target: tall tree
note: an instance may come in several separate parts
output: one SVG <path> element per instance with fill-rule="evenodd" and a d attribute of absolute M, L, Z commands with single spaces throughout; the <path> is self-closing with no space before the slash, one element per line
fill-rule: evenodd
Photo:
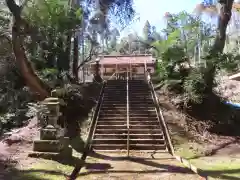
<path fill-rule="evenodd" d="M 226 30 L 229 22 L 231 18 L 232 12 L 232 7 L 234 0 L 219 0 L 218 9 L 219 14 L 218 19 L 218 29 L 214 45 L 213 46 L 212 52 L 215 53 L 222 53 L 225 45 L 226 37 Z"/>
<path fill-rule="evenodd" d="M 154 41 L 162 40 L 161 39 L 161 35 L 156 31 L 156 27 L 154 26 L 152 26 L 152 31 L 151 36 Z"/>
<path fill-rule="evenodd" d="M 150 41 L 151 35 L 151 26 L 148 20 L 147 20 L 144 25 L 143 30 L 143 37 L 146 42 Z"/>

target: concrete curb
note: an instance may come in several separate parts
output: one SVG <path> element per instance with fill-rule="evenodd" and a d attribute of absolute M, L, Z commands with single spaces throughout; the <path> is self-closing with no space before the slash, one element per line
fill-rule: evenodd
<path fill-rule="evenodd" d="M 199 169 L 190 163 L 191 162 L 177 155 L 174 155 L 172 156 L 186 167 L 188 168 L 195 173 L 200 176 L 201 180 L 208 180 L 208 176 L 206 174 L 205 175 L 201 169 Z"/>

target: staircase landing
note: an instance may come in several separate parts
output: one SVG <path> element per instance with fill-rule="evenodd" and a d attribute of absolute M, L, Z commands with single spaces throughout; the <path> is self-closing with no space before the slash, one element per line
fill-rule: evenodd
<path fill-rule="evenodd" d="M 87 158 L 85 167 L 80 172 L 78 179 L 81 180 L 85 179 L 92 180 L 98 179 L 99 180 L 143 180 L 160 180 L 197 180 L 201 178 L 192 172 L 187 168 L 184 167 L 167 152 L 157 153 L 130 153 L 130 158 L 126 158 L 126 153 L 101 153 L 91 152 Z"/>

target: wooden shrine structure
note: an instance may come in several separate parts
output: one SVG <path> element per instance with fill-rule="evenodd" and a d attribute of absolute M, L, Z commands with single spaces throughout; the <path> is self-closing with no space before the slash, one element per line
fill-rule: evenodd
<path fill-rule="evenodd" d="M 100 75 L 105 79 L 109 78 L 115 74 L 115 77 L 122 76 L 124 76 L 124 74 L 128 73 L 128 77 L 131 79 L 143 76 L 145 75 L 146 71 L 153 73 L 155 69 L 155 58 L 151 57 L 153 56 L 149 54 L 141 54 L 137 55 L 119 55 L 115 56 L 111 55 L 106 55 L 98 56 L 95 60 L 90 62 L 85 65 L 85 76 L 88 76 L 94 74 L 97 64 L 98 66 Z"/>

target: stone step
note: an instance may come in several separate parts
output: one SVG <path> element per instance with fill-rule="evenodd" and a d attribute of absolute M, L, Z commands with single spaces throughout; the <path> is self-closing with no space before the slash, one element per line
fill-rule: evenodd
<path fill-rule="evenodd" d="M 105 99 L 103 99 L 103 103 L 106 104 L 117 104 L 115 103 L 122 104 L 126 104 L 127 103 L 127 99 L 122 98 L 121 101 L 119 100 Z"/>
<path fill-rule="evenodd" d="M 142 94 L 140 93 L 145 94 L 151 94 L 151 91 L 149 89 L 143 88 L 137 88 L 129 87 L 129 91 L 130 95 L 132 93 Z"/>
<path fill-rule="evenodd" d="M 138 104 L 140 108 L 141 107 L 147 107 L 149 105 L 155 106 L 155 103 L 151 100 L 145 101 L 133 100 L 129 100 L 129 105 L 136 107 Z"/>
<path fill-rule="evenodd" d="M 126 134 L 127 132 L 127 128 L 125 129 L 102 129 L 96 128 L 95 133 L 100 134 Z"/>
<path fill-rule="evenodd" d="M 129 130 L 134 129 L 155 129 L 159 128 L 159 129 L 161 128 L 157 125 L 158 126 L 154 125 L 131 125 L 131 123 L 129 128 L 131 129 Z"/>
<path fill-rule="evenodd" d="M 122 109 L 120 110 L 125 109 L 127 109 L 126 105 L 127 106 L 126 104 L 120 106 L 118 105 L 109 105 L 107 106 L 104 104 L 101 105 L 101 110 L 109 109 L 113 108 L 114 109 Z"/>
<path fill-rule="evenodd" d="M 135 113 L 139 113 L 143 112 L 145 114 L 146 113 L 150 113 L 150 114 L 154 112 L 156 112 L 155 108 L 150 108 L 152 109 L 148 108 L 147 110 L 147 106 L 145 109 L 141 109 L 133 108 L 131 110 L 129 109 L 130 114 L 131 112 Z"/>
<path fill-rule="evenodd" d="M 129 147 L 130 150 L 162 150 L 166 149 L 166 145 L 164 144 L 130 144 Z M 125 144 L 93 144 L 92 147 L 94 150 L 125 150 L 127 149 L 127 145 Z"/>
<path fill-rule="evenodd" d="M 130 112 L 129 117 L 142 117 L 140 116 L 145 117 L 149 117 L 147 118 L 152 117 L 150 118 L 154 117 L 157 117 L 156 113 L 151 114 L 145 113 L 147 114 L 141 113 L 143 114 L 139 113 L 131 113 Z"/>
<path fill-rule="evenodd" d="M 115 125 L 111 124 L 111 123 L 110 121 L 108 125 L 97 125 L 97 127 L 95 128 L 100 129 L 113 129 L 111 130 L 120 129 L 127 129 L 127 125 Z"/>
<path fill-rule="evenodd" d="M 143 96 L 131 95 L 129 93 L 129 99 L 134 99 L 147 100 L 152 100 L 152 96 L 142 95 Z"/>
<path fill-rule="evenodd" d="M 115 98 L 119 96 L 124 97 L 126 97 L 128 95 L 124 93 L 106 93 L 108 94 L 104 94 L 104 98 Z"/>
<path fill-rule="evenodd" d="M 126 107 L 125 109 L 120 109 L 113 107 L 112 106 L 113 109 L 106 108 L 104 109 L 101 108 L 102 112 L 104 113 L 107 112 L 105 113 L 111 112 L 115 112 L 113 113 L 118 112 L 127 112 L 127 111 Z"/>
<path fill-rule="evenodd" d="M 105 94 L 104 97 L 105 98 L 115 98 L 119 96 L 124 97 L 126 97 L 128 95 L 124 93 L 107 93 L 109 94 Z"/>
<path fill-rule="evenodd" d="M 101 120 L 103 121 L 99 121 L 98 120 L 97 125 L 126 125 L 126 121 L 118 121 L 120 120 L 116 121 L 112 121 L 111 119 L 111 121 Z"/>
<path fill-rule="evenodd" d="M 122 139 L 118 138 L 114 139 L 108 139 L 102 138 L 104 139 L 94 139 L 92 140 L 92 144 L 127 144 L 127 138 Z M 129 139 L 129 143 L 130 145 L 133 144 L 165 144 L 165 140 L 163 139 Z"/>
<path fill-rule="evenodd" d="M 132 104 L 136 104 L 143 103 L 147 104 L 145 103 L 151 104 L 149 103 L 154 103 L 152 99 L 146 100 L 133 99 L 129 99 L 129 103 Z M 146 105 L 145 104 L 145 106 L 146 106 Z"/>
<path fill-rule="evenodd" d="M 97 144 L 95 145 L 102 144 L 125 144 L 126 146 L 127 142 L 127 139 L 125 138 L 120 138 L 110 139 L 106 138 L 105 140 L 105 138 L 99 139 L 100 138 L 96 138 L 92 140 L 92 144 Z"/>
<path fill-rule="evenodd" d="M 114 90 L 112 91 L 104 91 L 104 96 L 108 96 L 109 94 L 109 96 L 118 95 L 125 95 L 126 97 L 127 93 L 128 92 L 122 91 L 118 91 Z"/>
<path fill-rule="evenodd" d="M 97 139 L 117 139 L 115 138 L 122 139 L 126 139 L 127 138 L 127 134 L 114 134 L 116 133 L 108 134 L 101 134 L 95 133 L 94 138 Z"/>
<path fill-rule="evenodd" d="M 141 111 L 143 112 L 137 111 L 130 111 L 129 114 L 129 116 L 132 116 L 130 117 L 135 116 L 142 116 L 153 117 L 157 116 L 156 113 L 156 111 L 148 112 L 150 111 Z"/>
<path fill-rule="evenodd" d="M 127 145 L 125 144 L 110 144 L 112 145 L 106 144 L 92 144 L 92 148 L 95 150 L 123 150 L 127 149 Z"/>
<path fill-rule="evenodd" d="M 162 132 L 163 131 L 159 128 L 155 128 L 157 129 L 130 129 L 130 134 L 161 134 Z"/>
<path fill-rule="evenodd" d="M 118 118 L 120 116 L 126 118 L 127 118 L 127 113 L 125 112 L 112 112 L 108 111 L 110 112 L 100 112 L 99 117 L 99 118 L 103 118 L 105 119 L 110 117 L 114 119 Z M 141 117 L 145 117 L 146 119 L 151 118 L 157 117 L 156 113 L 148 114 L 150 113 L 129 113 L 129 117 L 132 118 L 132 117 L 136 118 Z"/>
<path fill-rule="evenodd" d="M 140 104 L 142 103 L 136 104 L 138 103 L 135 104 L 129 103 L 129 107 L 135 109 L 143 109 L 148 108 L 148 109 L 152 108 L 156 108 L 155 104 L 154 103 L 150 104 Z"/>
<path fill-rule="evenodd" d="M 109 91 L 114 92 L 112 91 L 119 92 L 127 92 L 127 88 L 125 87 L 121 87 L 116 86 L 112 87 L 105 87 L 104 92 L 108 92 Z"/>
<path fill-rule="evenodd" d="M 102 104 L 103 105 L 110 105 L 119 106 L 123 107 L 121 106 L 126 106 L 127 102 L 127 100 L 124 100 L 126 99 L 120 101 L 118 100 L 107 100 L 103 99 Z"/>
<path fill-rule="evenodd" d="M 129 121 L 130 125 L 157 125 L 155 126 L 159 125 L 159 122 L 157 120 L 153 121 L 132 121 L 131 119 L 129 120 L 130 122 Z"/>
<path fill-rule="evenodd" d="M 130 150 L 164 150 L 166 149 L 166 145 L 164 144 L 130 144 Z"/>
<path fill-rule="evenodd" d="M 131 90 L 135 90 L 136 89 L 140 91 L 145 91 L 143 90 L 150 91 L 149 87 L 148 86 L 144 86 L 132 85 L 128 85 L 128 89 Z"/>
<path fill-rule="evenodd" d="M 128 136 L 132 139 L 164 139 L 164 137 L 162 133 L 163 132 L 161 132 L 157 134 L 141 134 L 141 132 L 138 134 L 132 134 L 132 133 Z"/>
<path fill-rule="evenodd" d="M 105 100 L 103 101 L 108 100 L 113 100 L 117 102 L 118 101 L 127 101 L 127 98 L 124 96 L 117 96 L 115 97 L 111 96 L 107 97 L 107 95 L 105 98 L 105 95 L 103 99 Z"/>
<path fill-rule="evenodd" d="M 107 120 L 105 121 L 114 120 L 112 121 L 117 120 L 127 120 L 127 115 L 125 114 L 99 114 L 99 119 L 97 120 Z M 158 120 L 156 115 L 154 116 L 150 116 L 146 115 L 148 116 L 138 115 L 132 115 L 129 117 L 129 121 L 134 120 L 146 121 L 149 120 L 156 120 L 156 121 Z"/>
<path fill-rule="evenodd" d="M 127 121 L 119 120 L 118 121 L 114 120 L 115 121 L 111 120 L 101 120 L 97 122 L 97 125 L 126 125 L 127 123 Z M 157 120 L 155 121 L 135 121 L 129 120 L 130 126 L 144 125 L 148 126 L 146 125 L 152 125 L 159 126 L 159 122 Z"/>
<path fill-rule="evenodd" d="M 100 112 L 99 116 L 102 117 L 113 117 L 122 116 L 127 117 L 127 113 L 125 112 L 121 112 L 123 113 L 119 112 L 115 112 L 111 111 L 113 112 L 109 111 L 107 112 L 101 111 Z"/>
<path fill-rule="evenodd" d="M 115 120 L 122 121 L 126 121 L 127 117 L 125 116 L 99 116 L 98 121 L 117 121 Z"/>
<path fill-rule="evenodd" d="M 126 127 L 126 129 L 102 129 L 96 128 L 95 133 L 100 134 L 127 134 L 128 131 Z M 161 129 L 157 128 L 155 129 L 130 129 L 130 133 L 133 134 L 160 134 L 162 132 Z"/>
<path fill-rule="evenodd" d="M 149 102 L 153 101 L 152 98 L 144 98 L 146 99 L 139 97 L 129 97 L 129 102 L 133 101 L 144 102 Z M 109 97 L 109 99 L 110 99 L 110 98 Z M 119 97 L 119 99 L 120 99 L 120 98 Z"/>
<path fill-rule="evenodd" d="M 156 113 L 156 109 L 155 106 L 153 107 L 146 106 L 146 107 L 139 108 L 135 106 L 129 106 L 129 111 L 136 112 L 136 111 L 140 111 L 143 112 L 141 111 L 148 112 L 155 111 Z"/>
<path fill-rule="evenodd" d="M 129 138 L 132 139 L 164 139 L 164 137 L 162 133 L 154 134 L 143 134 L 139 133 L 141 134 L 129 134 Z M 114 134 L 95 134 L 94 137 L 96 139 L 117 139 L 115 138 L 120 139 L 126 139 L 127 137 L 127 133 L 125 134 L 118 134 L 112 133 Z"/>
<path fill-rule="evenodd" d="M 141 122 L 150 121 L 158 121 L 158 120 L 157 116 L 152 117 L 148 117 L 140 116 L 138 117 L 134 116 L 136 117 L 133 116 L 131 117 L 129 117 L 129 121 L 131 122 L 132 121 L 143 121 Z"/>

